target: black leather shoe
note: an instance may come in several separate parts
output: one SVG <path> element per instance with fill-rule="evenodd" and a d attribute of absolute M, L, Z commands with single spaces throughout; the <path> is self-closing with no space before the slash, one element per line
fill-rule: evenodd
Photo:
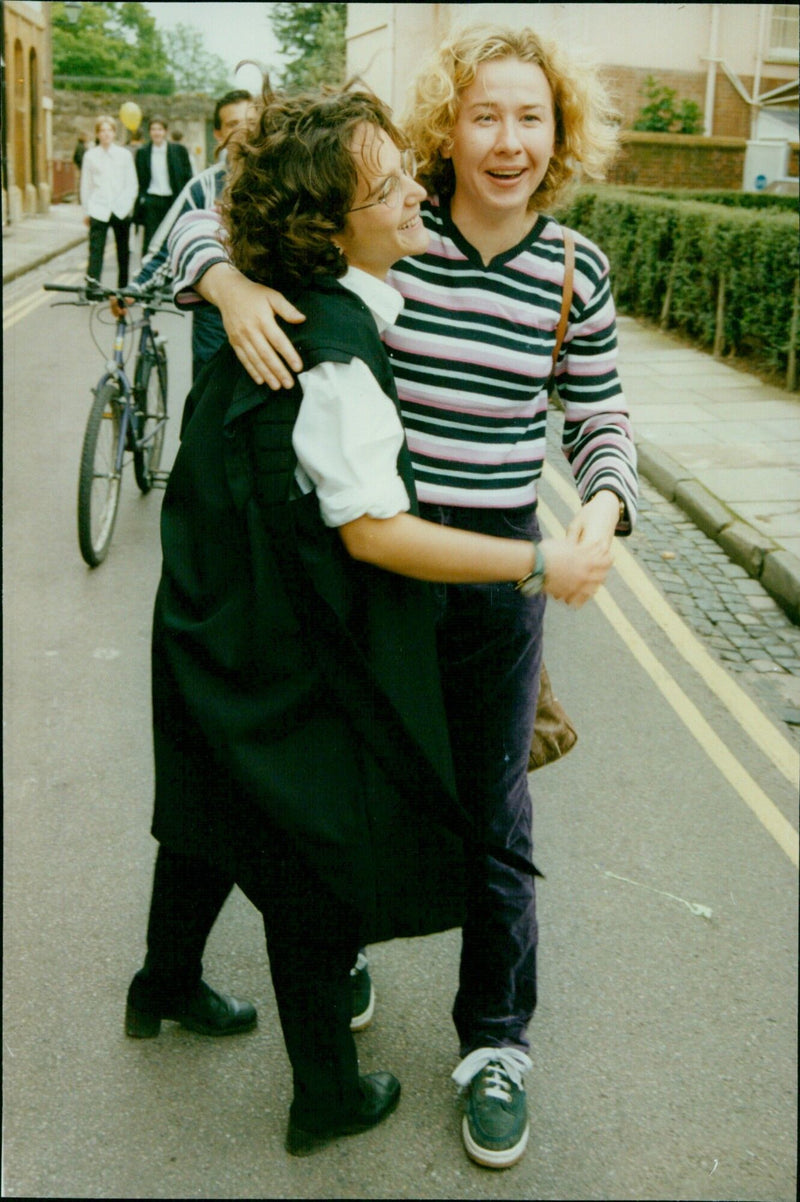
<path fill-rule="evenodd" d="M 185 1028 L 203 1035 L 218 1036 L 244 1033 L 254 1028 L 257 1022 L 257 1013 L 252 1004 L 215 991 L 201 981 L 192 997 L 185 1006 L 178 1008 L 164 1008 L 154 1012 L 135 1007 L 129 999 L 126 1007 L 125 1030 L 128 1036 L 136 1038 L 151 1038 L 158 1035 L 162 1019 L 178 1022 Z"/>
<path fill-rule="evenodd" d="M 378 1071 L 360 1077 L 361 1101 L 355 1113 L 341 1118 L 322 1130 L 314 1131 L 304 1129 L 290 1117 L 285 1147 L 290 1154 L 297 1157 L 303 1157 L 314 1154 L 339 1137 L 363 1133 L 379 1124 L 395 1110 L 400 1099 L 401 1084 L 391 1073 Z"/>

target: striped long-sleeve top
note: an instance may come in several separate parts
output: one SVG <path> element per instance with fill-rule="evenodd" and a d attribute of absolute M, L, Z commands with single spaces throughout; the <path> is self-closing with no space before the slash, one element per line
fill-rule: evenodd
<path fill-rule="evenodd" d="M 186 184 L 171 206 L 155 233 L 141 268 L 134 282 L 140 286 L 152 282 L 166 285 L 172 273 L 169 251 L 169 237 L 176 222 L 186 213 L 197 210 L 204 212 L 213 208 L 223 190 L 227 174 L 227 166 L 224 160 L 207 168 Z"/>
<path fill-rule="evenodd" d="M 151 240 L 150 250 L 135 281 L 139 286 L 151 282 L 166 286 L 173 272 L 170 250 L 170 238 L 175 225 L 183 216 L 197 212 L 206 213 L 214 208 L 224 188 L 228 173 L 225 157 L 205 170 L 186 184 L 170 208 Z M 193 377 L 227 340 L 221 315 L 214 306 L 205 304 L 194 311 L 192 325 L 192 349 Z"/>
<path fill-rule="evenodd" d="M 382 335 L 392 361 L 420 501 L 473 508 L 515 508 L 535 503 L 545 455 L 548 389 L 564 282 L 564 244 L 560 225 L 550 217 L 540 216 L 523 242 L 493 259 L 488 267 L 451 221 L 446 207 L 430 200 L 423 205 L 423 216 L 432 238 L 427 253 L 397 262 L 388 277 L 405 299 L 398 322 Z M 635 519 L 638 492 L 635 449 L 628 412 L 616 368 L 617 338 L 608 262 L 599 248 L 576 231 L 576 267 L 569 323 L 556 369 L 556 386 L 565 411 L 562 445 L 583 502 L 606 487 L 625 500 L 628 520 L 617 532 L 628 533 Z M 199 302 L 193 286 L 213 263 L 228 261 L 216 213 L 196 211 L 181 218 L 170 235 L 174 294 L 179 306 Z"/>
<path fill-rule="evenodd" d="M 548 389 L 564 282 L 564 247 L 562 229 L 554 219 L 541 215 L 521 243 L 494 258 L 487 266 L 451 221 L 446 206 L 428 202 L 422 208 L 431 239 L 427 253 L 396 263 L 389 278 L 404 296 L 404 308 L 396 324 L 383 335 L 391 357 L 420 500 L 446 505 L 509 509 L 534 503 L 545 456 Z M 617 371 L 615 311 L 609 285 L 607 259 L 594 244 L 576 232 L 576 265 L 569 323 L 557 366 L 556 383 L 565 411 L 563 447 L 584 502 L 601 488 L 610 488 L 625 501 L 630 520 L 634 519 L 637 495 L 636 457 L 629 417 Z"/>

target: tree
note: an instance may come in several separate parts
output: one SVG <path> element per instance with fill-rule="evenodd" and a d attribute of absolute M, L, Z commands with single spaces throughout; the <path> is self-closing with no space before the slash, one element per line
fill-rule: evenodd
<path fill-rule="evenodd" d="M 649 103 L 641 108 L 639 115 L 633 126 L 633 130 L 655 132 L 669 132 L 687 134 L 695 134 L 702 133 L 703 127 L 702 112 L 696 102 L 684 99 L 676 106 L 675 99 L 677 94 L 675 89 L 660 84 L 652 75 L 648 75 L 639 93 L 649 98 Z"/>
<path fill-rule="evenodd" d="M 67 20 L 63 2 L 52 3 L 53 67 L 56 84 L 63 87 L 82 89 L 88 86 L 108 91 L 146 91 L 168 94 L 174 90 L 174 83 L 162 39 L 154 19 L 142 2 L 114 3 L 83 3 L 77 21 L 74 25 Z"/>
<path fill-rule="evenodd" d="M 288 89 L 312 88 L 324 83 L 339 84 L 344 82 L 346 63 L 345 34 L 347 5 L 343 3 L 280 2 L 271 4 L 270 23 L 281 51 L 289 60 L 277 82 Z"/>
<path fill-rule="evenodd" d="M 202 32 L 193 25 L 181 23 L 162 35 L 177 91 L 205 93 L 211 95 L 221 95 L 232 87 L 232 75 L 222 57 L 207 51 Z"/>

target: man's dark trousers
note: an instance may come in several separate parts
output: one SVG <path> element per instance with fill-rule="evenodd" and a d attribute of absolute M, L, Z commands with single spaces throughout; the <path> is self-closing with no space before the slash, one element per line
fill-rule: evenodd
<path fill-rule="evenodd" d="M 172 205 L 174 199 L 172 195 L 159 195 L 149 192 L 144 198 L 144 202 L 142 218 L 144 227 L 142 252 L 146 253 L 153 236 Z"/>
<path fill-rule="evenodd" d="M 102 275 L 103 261 L 108 229 L 112 228 L 115 237 L 118 268 L 117 287 L 121 288 L 128 283 L 130 251 L 129 244 L 130 218 L 119 218 L 112 214 L 108 222 L 103 222 L 91 217 L 89 231 L 89 249 L 88 276 L 100 282 Z"/>

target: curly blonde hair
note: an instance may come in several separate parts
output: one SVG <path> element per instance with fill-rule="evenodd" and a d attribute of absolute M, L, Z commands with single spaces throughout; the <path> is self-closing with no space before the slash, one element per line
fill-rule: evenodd
<path fill-rule="evenodd" d="M 340 89 L 324 85 L 317 91 L 292 96 L 270 91 L 266 80 L 257 128 L 239 145 L 221 203 L 222 218 L 228 231 L 230 255 L 235 266 L 250 278 L 279 289 L 300 287 L 318 274 L 342 276 L 348 264 L 331 239 L 343 230 L 356 193 L 359 178 L 351 147 L 355 130 L 364 123 L 384 130 L 401 148 L 407 144 L 382 101 L 366 90 L 354 90 L 360 81 L 352 81 Z"/>
<path fill-rule="evenodd" d="M 595 68 L 569 59 L 554 42 L 542 39 L 529 28 L 514 29 L 488 25 L 471 25 L 454 33 L 441 44 L 421 70 L 411 88 L 407 113 L 401 124 L 417 154 L 420 165 L 418 176 L 431 194 L 451 197 L 456 186 L 452 162 L 441 154 L 451 139 L 462 93 L 474 82 L 479 66 L 484 62 L 512 58 L 541 67 L 553 94 L 555 125 L 555 148 L 544 180 L 529 201 L 529 208 L 548 212 L 564 204 L 573 186 L 582 178 L 602 179 L 618 147 L 617 113 Z"/>

